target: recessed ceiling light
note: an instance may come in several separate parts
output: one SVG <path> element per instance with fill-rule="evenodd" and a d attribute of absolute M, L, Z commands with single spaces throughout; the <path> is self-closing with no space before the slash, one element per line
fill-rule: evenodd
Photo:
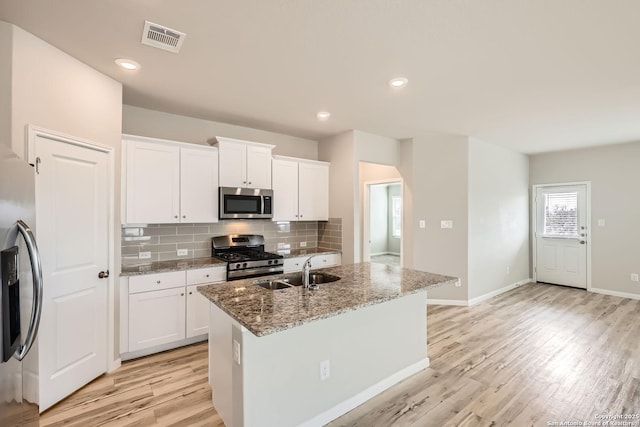
<path fill-rule="evenodd" d="M 329 119 L 331 115 L 329 112 L 325 111 L 320 111 L 322 112 L 318 112 L 317 115 L 318 120 L 323 121 L 325 121 Z"/>
<path fill-rule="evenodd" d="M 123 58 L 119 58 L 115 60 L 115 63 L 121 67 L 127 70 L 135 70 L 140 68 L 140 64 L 130 59 Z"/>
<path fill-rule="evenodd" d="M 403 77 L 396 77 L 398 78 L 394 78 L 389 81 L 389 85 L 394 88 L 400 88 L 404 87 L 408 83 L 408 79 Z"/>

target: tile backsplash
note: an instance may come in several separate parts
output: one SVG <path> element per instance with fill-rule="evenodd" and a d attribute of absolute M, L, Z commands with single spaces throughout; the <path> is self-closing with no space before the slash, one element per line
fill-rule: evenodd
<path fill-rule="evenodd" d="M 259 234 L 265 236 L 265 250 L 272 252 L 289 249 L 293 250 L 301 248 L 301 243 L 306 242 L 306 248 L 318 247 L 341 250 L 342 232 L 341 219 L 331 218 L 326 222 L 274 222 L 266 220 L 224 220 L 217 223 L 203 224 L 150 224 L 142 226 L 123 226 L 121 235 L 122 257 L 122 265 L 129 265 L 168 260 L 207 257 L 211 255 L 211 237 L 229 234 Z M 139 259 L 140 252 L 150 252 L 150 259 Z M 183 256 L 177 256 L 178 249 L 186 249 L 188 254 Z"/>

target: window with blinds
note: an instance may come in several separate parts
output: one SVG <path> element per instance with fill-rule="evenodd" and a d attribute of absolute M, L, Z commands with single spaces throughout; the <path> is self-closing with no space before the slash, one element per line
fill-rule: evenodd
<path fill-rule="evenodd" d="M 397 238 L 401 238 L 401 212 L 402 208 L 401 197 L 397 196 L 392 196 L 392 236 Z"/>
<path fill-rule="evenodd" d="M 544 235 L 555 236 L 576 236 L 579 234 L 578 227 L 578 211 L 577 207 L 578 197 L 578 192 L 566 192 L 562 193 L 551 193 L 545 194 L 544 226 L 543 231 Z"/>

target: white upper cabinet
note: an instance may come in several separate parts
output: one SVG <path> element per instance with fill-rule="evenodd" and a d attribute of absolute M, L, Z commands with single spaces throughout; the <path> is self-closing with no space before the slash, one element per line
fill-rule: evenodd
<path fill-rule="evenodd" d="M 328 196 L 329 182 L 329 163 L 281 156 L 274 156 L 273 163 L 273 189 L 274 193 L 273 200 L 273 221 L 327 221 L 329 214 Z"/>
<path fill-rule="evenodd" d="M 298 162 L 294 160 L 273 158 L 272 181 L 274 193 L 273 216 L 274 221 L 298 221 Z"/>
<path fill-rule="evenodd" d="M 271 155 L 274 145 L 263 144 L 222 137 L 216 137 L 217 142 L 216 144 L 219 149 L 219 178 L 220 186 L 225 187 L 235 187 L 268 189 L 272 189 L 271 176 Z"/>
<path fill-rule="evenodd" d="M 201 146 L 143 137 L 124 135 L 123 140 L 123 171 L 122 184 L 124 205 L 123 214 L 123 223 L 129 224 L 158 223 L 209 223 L 218 221 L 218 151 L 215 147 Z"/>
<path fill-rule="evenodd" d="M 126 223 L 176 223 L 180 221 L 180 165 L 179 150 L 178 146 L 160 144 L 153 142 L 133 141 L 125 140 L 126 146 L 126 167 L 122 169 L 126 174 Z"/>
<path fill-rule="evenodd" d="M 218 202 L 218 151 L 209 147 L 199 148 L 182 148 L 180 150 L 181 178 L 180 182 L 181 204 L 181 222 L 194 223 L 202 223 L 217 222 Z"/>

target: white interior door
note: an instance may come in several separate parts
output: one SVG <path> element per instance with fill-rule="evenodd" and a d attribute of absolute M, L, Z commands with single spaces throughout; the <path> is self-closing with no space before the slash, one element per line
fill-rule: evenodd
<path fill-rule="evenodd" d="M 108 153 L 38 135 L 35 144 L 35 152 L 38 173 L 36 177 L 36 209 L 37 235 L 42 255 L 44 287 L 43 307 L 39 336 L 40 411 L 44 410 L 106 371 L 107 367 L 107 314 L 108 278 L 99 278 L 99 271 L 108 271 L 109 259 L 109 220 Z"/>
<path fill-rule="evenodd" d="M 560 186 L 538 187 L 535 200 L 536 218 L 535 238 L 536 242 L 536 281 L 569 286 L 587 289 L 587 252 L 588 238 L 587 234 L 586 185 L 572 185 L 570 186 Z"/>

